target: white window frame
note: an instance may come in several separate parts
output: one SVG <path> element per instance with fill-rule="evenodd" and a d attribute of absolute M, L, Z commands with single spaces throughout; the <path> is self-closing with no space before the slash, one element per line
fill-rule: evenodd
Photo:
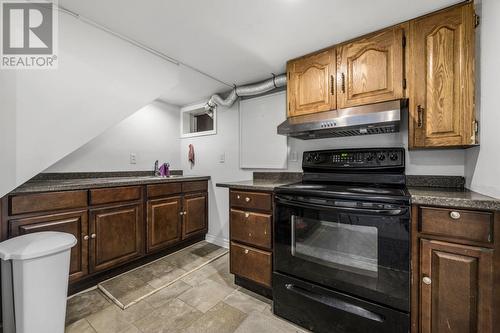
<path fill-rule="evenodd" d="M 180 113 L 180 137 L 183 138 L 197 137 L 202 136 L 213 135 L 217 134 L 217 108 L 214 108 L 213 113 L 213 130 L 200 132 L 188 133 L 184 133 L 184 118 L 185 120 L 184 114 L 189 113 L 194 110 L 198 110 L 205 107 L 206 103 L 200 103 L 196 104 L 187 106 L 181 108 Z"/>

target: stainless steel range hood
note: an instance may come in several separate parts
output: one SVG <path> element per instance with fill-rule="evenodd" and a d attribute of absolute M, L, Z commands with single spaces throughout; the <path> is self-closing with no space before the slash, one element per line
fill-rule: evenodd
<path fill-rule="evenodd" d="M 407 100 L 396 100 L 393 101 L 335 110 L 288 118 L 286 121 L 279 125 L 277 130 L 278 134 L 285 135 L 302 139 L 313 139 L 374 134 L 399 132 L 399 126 L 401 118 L 401 111 L 407 107 Z"/>

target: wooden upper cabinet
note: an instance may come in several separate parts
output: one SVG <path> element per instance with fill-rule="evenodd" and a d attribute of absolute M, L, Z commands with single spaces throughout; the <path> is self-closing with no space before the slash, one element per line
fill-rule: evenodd
<path fill-rule="evenodd" d="M 404 29 L 400 26 L 396 26 L 343 45 L 337 49 L 337 102 L 338 108 L 344 108 L 404 98 L 403 80 L 404 56 L 403 48 Z"/>
<path fill-rule="evenodd" d="M 475 16 L 473 4 L 469 3 L 410 21 L 409 58 L 409 110 L 410 114 L 409 129 L 409 142 L 410 148 L 466 146 L 476 144 L 475 131 L 474 91 L 475 33 L 474 20 Z"/>
<path fill-rule="evenodd" d="M 90 217 L 91 215 L 90 231 L 91 235 L 90 246 L 90 266 L 91 272 L 95 272 L 104 270 L 138 257 L 142 256 L 142 237 L 144 225 L 142 218 L 142 203 L 134 203 L 111 207 L 91 210 Z"/>
<path fill-rule="evenodd" d="M 288 81 L 287 88 L 288 110 L 287 115 L 290 117 L 331 110 L 336 108 L 335 83 L 336 67 L 335 69 L 336 53 L 334 47 L 320 52 L 297 59 L 289 61 L 287 65 Z"/>
<path fill-rule="evenodd" d="M 77 244 L 71 249 L 69 278 L 70 282 L 76 281 L 88 274 L 88 245 L 89 241 L 88 230 L 88 217 L 86 209 L 77 211 L 57 214 L 51 214 L 34 217 L 25 218 L 13 220 L 9 222 L 10 236 L 13 237 L 31 233 L 47 231 L 53 231 L 69 233 L 75 236 L 77 240 Z"/>
<path fill-rule="evenodd" d="M 422 239 L 421 244 L 420 309 L 420 333 L 434 333 L 449 332 L 458 333 L 481 332 L 492 332 L 491 320 L 492 316 L 492 287 L 493 283 L 492 266 L 492 250 L 437 241 Z"/>

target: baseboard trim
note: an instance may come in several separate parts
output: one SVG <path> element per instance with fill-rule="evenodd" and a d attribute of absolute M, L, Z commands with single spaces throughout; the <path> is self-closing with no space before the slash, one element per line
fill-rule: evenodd
<path fill-rule="evenodd" d="M 216 236 L 210 234 L 206 234 L 205 240 L 210 243 L 212 243 L 225 248 L 228 249 L 229 247 L 229 240 L 222 237 Z"/>

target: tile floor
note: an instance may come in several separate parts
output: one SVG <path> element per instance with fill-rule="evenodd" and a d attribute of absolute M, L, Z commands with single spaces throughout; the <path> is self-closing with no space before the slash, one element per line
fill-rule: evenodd
<path fill-rule="evenodd" d="M 138 333 L 177 333 L 279 333 L 296 332 L 301 333 L 306 331 L 272 314 L 271 301 L 233 284 L 234 278 L 229 272 L 228 253 L 220 258 L 185 276 L 171 285 L 144 299 L 138 303 L 124 310 L 117 306 L 96 289 L 75 296 L 68 300 L 66 333 Z"/>

